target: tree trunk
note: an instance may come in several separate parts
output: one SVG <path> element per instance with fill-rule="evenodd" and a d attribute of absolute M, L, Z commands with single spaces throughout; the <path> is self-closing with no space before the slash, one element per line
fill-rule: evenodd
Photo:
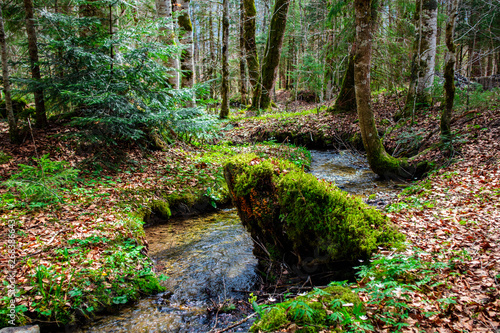
<path fill-rule="evenodd" d="M 340 92 L 333 107 L 331 111 L 335 113 L 343 113 L 356 112 L 356 96 L 355 92 L 354 71 L 355 45 L 353 45 L 350 54 L 349 53 L 348 65 L 342 81 L 342 84 Z"/>
<path fill-rule="evenodd" d="M 244 7 L 243 0 L 240 0 L 240 58 L 240 85 L 241 103 L 246 106 L 247 102 L 247 98 L 246 73 L 245 47 L 244 28 Z"/>
<path fill-rule="evenodd" d="M 209 16 L 209 41 L 210 57 L 210 61 L 207 73 L 210 81 L 214 78 L 214 69 L 216 61 L 215 58 L 216 58 L 215 51 L 215 40 L 213 30 L 213 14 L 212 7 L 211 5 Z M 213 99 L 215 98 L 214 84 L 210 84 L 210 98 Z"/>
<path fill-rule="evenodd" d="M 8 62 L 7 49 L 3 19 L 2 10 L 0 5 L 0 40 L 1 54 L 2 68 L 3 82 L 5 98 L 6 111 L 8 120 L 9 128 L 9 135 L 11 143 L 17 143 L 19 140 L 19 135 L 18 131 L 17 124 L 13 111 L 12 101 L 11 97 L 9 77 L 9 71 Z"/>
<path fill-rule="evenodd" d="M 175 39 L 173 23 L 172 18 L 172 5 L 171 0 L 156 0 L 156 8 L 158 17 L 167 21 L 159 27 L 160 35 L 160 40 L 164 45 L 170 46 L 175 44 Z M 175 56 L 170 56 L 165 63 L 166 66 L 172 69 L 169 73 L 170 77 L 168 78 L 168 82 L 173 89 L 178 89 L 179 85 L 178 70 L 178 64 L 177 60 Z"/>
<path fill-rule="evenodd" d="M 28 41 L 28 46 L 30 61 L 30 66 L 33 80 L 37 82 L 41 81 L 41 76 L 39 64 L 36 32 L 34 24 L 33 5 L 32 0 L 24 0 L 26 15 L 26 26 Z M 44 101 L 43 88 L 37 88 L 34 92 L 35 105 L 36 109 L 35 117 L 36 121 L 36 126 L 42 128 L 47 126 L 47 119 Z"/>
<path fill-rule="evenodd" d="M 356 48 L 354 69 L 355 81 L 355 87 L 357 110 L 362 139 L 367 154 L 367 158 L 371 169 L 377 174 L 385 178 L 396 178 L 403 177 L 407 178 L 412 175 L 406 172 L 407 165 L 401 161 L 387 154 L 378 135 L 371 103 L 370 71 L 372 46 L 372 33 L 371 0 L 355 0 L 356 30 Z"/>
<path fill-rule="evenodd" d="M 254 0 L 243 0 L 244 16 L 244 23 L 243 27 L 244 31 L 244 40 L 246 53 L 246 57 L 249 75 L 250 87 L 254 90 L 259 78 L 259 60 L 257 52 L 256 42 L 255 38 L 256 24 L 256 9 Z"/>
<path fill-rule="evenodd" d="M 180 41 L 180 43 L 184 45 L 180 58 L 181 80 L 181 87 L 192 87 L 194 83 L 194 73 L 193 52 L 194 54 L 193 45 L 193 28 L 189 13 L 189 6 L 190 0 L 173 0 L 172 7 L 174 12 L 181 12 L 178 18 L 178 24 L 184 34 Z"/>
<path fill-rule="evenodd" d="M 229 102 L 228 98 L 229 88 L 229 79 L 228 56 L 229 32 L 229 0 L 223 0 L 223 16 L 222 31 L 223 35 L 222 52 L 222 85 L 221 90 L 222 98 L 222 102 L 220 114 L 220 118 L 227 118 L 229 115 Z"/>
<path fill-rule="evenodd" d="M 444 86 L 445 90 L 445 106 L 442 112 L 441 117 L 440 130 L 441 128 L 441 139 L 444 144 L 452 142 L 451 127 L 450 125 L 454 99 L 455 95 L 454 72 L 454 68 L 456 60 L 456 47 L 453 38 L 459 0 L 453 0 L 450 5 L 448 21 L 446 27 L 446 35 L 445 40 L 448 51 L 446 55 L 445 72 L 444 74 L 445 78 L 445 82 Z"/>
<path fill-rule="evenodd" d="M 289 5 L 290 1 L 288 0 L 276 0 L 271 20 L 270 29 L 265 51 L 261 74 L 259 78 L 259 83 L 255 92 L 252 107 L 256 109 L 269 109 L 271 102 L 271 93 L 273 90 L 280 59 Z"/>
<path fill-rule="evenodd" d="M 430 90 L 434 79 L 434 73 L 436 50 L 437 18 L 437 0 L 416 0 L 416 10 L 415 21 L 418 29 L 413 48 L 413 56 L 410 83 L 403 114 L 396 117 L 413 115 L 415 110 L 430 106 L 432 102 Z"/>

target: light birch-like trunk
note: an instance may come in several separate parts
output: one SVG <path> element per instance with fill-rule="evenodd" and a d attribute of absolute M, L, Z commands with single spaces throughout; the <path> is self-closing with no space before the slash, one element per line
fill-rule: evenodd
<path fill-rule="evenodd" d="M 223 0 L 223 21 L 222 25 L 223 29 L 222 58 L 222 83 L 221 87 L 222 101 L 220 114 L 220 118 L 227 118 L 229 115 L 229 100 L 228 96 L 229 92 L 229 76 L 228 55 L 229 33 L 229 0 Z"/>
<path fill-rule="evenodd" d="M 38 82 L 41 81 L 41 76 L 39 62 L 36 31 L 34 23 L 33 6 L 32 0 L 24 0 L 26 16 L 26 27 L 28 42 L 28 47 L 30 62 L 30 67 L 33 80 Z M 35 105 L 36 109 L 35 114 L 36 126 L 42 128 L 47 126 L 47 120 L 44 99 L 43 88 L 37 88 L 34 92 Z"/>
<path fill-rule="evenodd" d="M 180 58 L 181 80 L 181 87 L 192 87 L 195 79 L 194 74 L 194 61 L 193 56 L 194 52 L 193 45 L 193 28 L 189 13 L 189 6 L 190 0 L 172 0 L 173 12 L 181 12 L 178 18 L 178 24 L 184 34 L 180 41 L 180 43 L 184 45 Z"/>
<path fill-rule="evenodd" d="M 434 80 L 435 61 L 436 53 L 437 19 L 437 12 L 438 4 L 436 0 L 416 0 L 416 7 L 415 24 L 417 28 L 417 33 L 413 47 L 413 55 L 410 84 L 404 110 L 403 116 L 407 116 L 414 114 L 415 110 L 430 106 L 432 102 L 430 89 Z"/>
<path fill-rule="evenodd" d="M 454 77 L 455 71 L 454 71 L 456 59 L 456 47 L 454 43 L 454 32 L 459 0 L 451 0 L 448 16 L 448 21 L 446 25 L 446 35 L 445 40 L 447 48 L 445 67 L 445 82 L 444 86 L 445 90 L 445 106 L 442 112 L 440 125 L 441 135 L 441 139 L 443 143 L 449 143 L 452 141 L 451 130 L 451 119 L 455 94 L 455 90 Z"/>
<path fill-rule="evenodd" d="M 166 23 L 161 25 L 159 29 L 160 33 L 160 41 L 164 44 L 168 46 L 175 45 L 175 37 L 173 24 L 172 17 L 172 5 L 171 0 L 155 0 L 155 3 L 158 17 L 162 19 L 167 19 Z M 168 78 L 168 82 L 173 89 L 178 89 L 179 85 L 178 62 L 175 56 L 171 55 L 165 63 L 166 66 L 172 69 L 169 73 L 170 77 Z"/>
<path fill-rule="evenodd" d="M 9 128 L 9 133 L 10 141 L 14 143 L 18 142 L 19 136 L 16 119 L 13 112 L 13 108 L 11 96 L 9 77 L 8 57 L 7 53 L 7 49 L 3 19 L 2 10 L 0 6 L 0 42 L 1 52 L 2 70 L 4 91 L 5 99 L 6 111 L 8 120 Z"/>

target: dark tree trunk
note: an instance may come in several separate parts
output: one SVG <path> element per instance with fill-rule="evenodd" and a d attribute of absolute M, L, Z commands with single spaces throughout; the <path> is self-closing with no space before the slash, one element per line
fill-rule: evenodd
<path fill-rule="evenodd" d="M 247 98 L 246 71 L 245 49 L 244 26 L 244 7 L 243 0 L 240 0 L 240 65 L 240 85 L 241 103 L 245 105 L 247 104 Z"/>
<path fill-rule="evenodd" d="M 273 90 L 276 78 L 277 71 L 279 64 L 286 25 L 288 9 L 290 2 L 289 0 L 276 0 L 271 20 L 270 29 L 266 46 L 262 69 L 258 84 L 254 94 L 252 107 L 256 109 L 269 109 L 271 102 L 271 94 Z"/>
<path fill-rule="evenodd" d="M 343 113 L 356 112 L 356 97 L 355 93 L 354 72 L 354 60 L 355 56 L 354 54 L 355 46 L 353 45 L 352 49 L 349 55 L 348 64 L 346 71 L 343 78 L 342 83 L 341 89 L 339 95 L 336 100 L 335 104 L 331 111 L 335 113 Z"/>
<path fill-rule="evenodd" d="M 223 20 L 222 25 L 223 29 L 222 58 L 222 85 L 221 89 L 222 97 L 222 102 L 220 114 L 220 118 L 227 118 L 229 115 L 229 102 L 228 98 L 229 88 L 229 79 L 228 56 L 229 30 L 229 0 L 223 0 Z"/>
<path fill-rule="evenodd" d="M 443 143 L 450 143 L 452 140 L 451 129 L 450 125 L 455 94 L 454 73 L 454 68 L 456 60 L 456 47 L 453 40 L 454 36 L 455 21 L 457 16 L 458 0 L 453 0 L 450 6 L 449 18 L 446 27 L 446 43 L 448 51 L 446 56 L 445 71 L 444 75 L 445 77 L 445 106 L 442 112 L 441 117 L 440 130 L 441 128 L 441 139 Z"/>
<path fill-rule="evenodd" d="M 33 4 L 32 0 L 24 0 L 26 15 L 26 25 L 28 41 L 28 46 L 30 61 L 30 65 L 33 79 L 38 83 L 41 81 L 41 77 L 38 54 L 36 30 L 34 25 Z M 35 116 L 37 126 L 42 128 L 47 126 L 47 120 L 44 99 L 43 88 L 36 88 L 34 95 L 36 111 Z"/>
<path fill-rule="evenodd" d="M 3 19 L 2 10 L 0 5 L 0 40 L 1 54 L 2 68 L 3 82 L 5 98 L 6 111 L 8 120 L 9 128 L 9 135 L 11 143 L 17 143 L 19 140 L 19 135 L 16 121 L 13 110 L 10 87 L 9 76 L 8 58 L 7 53 L 7 49 Z"/>
<path fill-rule="evenodd" d="M 256 9 L 254 0 L 243 0 L 244 14 L 244 38 L 247 64 L 248 68 L 250 84 L 251 88 L 254 90 L 259 78 L 259 60 L 257 52 L 256 42 L 255 38 L 256 24 Z"/>

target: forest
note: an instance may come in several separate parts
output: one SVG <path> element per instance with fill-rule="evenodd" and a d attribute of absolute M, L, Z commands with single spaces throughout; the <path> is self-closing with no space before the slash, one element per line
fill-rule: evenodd
<path fill-rule="evenodd" d="M 500 332 L 500 6 L 495 0 L 5 0 L 0 2 L 1 95 L 0 114 L 0 332 Z"/>

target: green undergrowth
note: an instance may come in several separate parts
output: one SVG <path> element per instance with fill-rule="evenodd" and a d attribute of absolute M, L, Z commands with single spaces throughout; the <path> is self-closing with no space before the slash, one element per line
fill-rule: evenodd
<path fill-rule="evenodd" d="M 16 311 L 16 325 L 22 325 L 38 321 L 61 325 L 92 318 L 96 312 L 115 309 L 116 307 L 137 299 L 142 295 L 154 294 L 164 290 L 152 268 L 152 262 L 147 256 L 141 240 L 144 236 L 142 221 L 130 218 L 119 219 L 116 225 L 97 221 L 84 238 L 70 236 L 57 247 L 51 247 L 37 237 L 36 241 L 46 254 L 42 260 L 30 256 L 18 258 L 18 267 L 22 267 L 25 274 L 22 281 L 18 281 L 18 288 L 15 297 L 17 302 Z M 9 305 L 12 295 L 8 295 L 0 299 L 0 327 L 11 326 L 8 322 Z M 18 226 L 19 233 L 21 237 L 23 232 Z"/>
<path fill-rule="evenodd" d="M 376 254 L 368 264 L 357 267 L 357 282 L 347 287 L 346 282 L 331 282 L 328 288 L 314 290 L 304 295 L 272 305 L 257 305 L 255 296 L 249 300 L 260 317 L 252 326 L 251 331 L 274 332 L 284 329 L 294 329 L 300 332 L 376 332 L 376 327 L 383 327 L 389 332 L 401 332 L 409 325 L 407 320 L 410 316 L 417 317 L 445 316 L 456 302 L 455 297 L 446 295 L 453 284 L 442 278 L 442 274 L 451 274 L 460 275 L 460 267 L 467 255 L 466 251 L 457 251 L 453 257 L 446 257 L 440 253 L 432 254 L 416 249 L 386 255 Z M 364 301 L 360 302 L 360 296 Z M 415 303 L 415 299 L 421 300 Z"/>
<path fill-rule="evenodd" d="M 255 311 L 259 314 L 259 318 L 251 327 L 251 332 L 276 332 L 280 330 L 290 329 L 294 326 L 297 331 L 302 332 L 321 332 L 327 330 L 330 332 L 342 332 L 359 328 L 364 328 L 368 329 L 373 328 L 366 320 L 364 307 L 358 296 L 347 287 L 334 283 L 323 289 L 316 288 L 312 291 L 302 296 L 298 296 L 284 302 L 271 305 L 257 305 L 255 296 L 249 300 Z"/>
<path fill-rule="evenodd" d="M 461 274 L 456 269 L 463 261 L 463 253 L 459 253 L 448 259 L 443 255 L 439 253 L 430 254 L 422 251 L 417 248 L 403 253 L 396 253 L 389 255 L 377 254 L 369 265 L 359 266 L 357 286 L 353 289 L 356 293 L 364 295 L 366 300 L 365 305 L 368 310 L 370 320 L 374 325 L 386 327 L 390 332 L 400 332 L 409 325 L 406 321 L 411 314 L 415 317 L 429 317 L 444 314 L 448 311 L 451 305 L 456 303 L 455 298 L 446 296 L 448 291 L 451 287 L 447 279 L 442 279 L 442 274 Z M 415 298 L 422 301 L 415 303 Z M 419 303 L 427 305 L 422 307 Z"/>
<path fill-rule="evenodd" d="M 248 117 L 244 114 L 244 111 L 240 112 L 240 115 L 235 115 L 230 118 L 231 122 L 240 120 L 244 120 L 248 119 L 257 120 L 268 121 L 280 119 L 295 118 L 301 116 L 309 115 L 311 114 L 318 113 L 318 109 L 308 109 L 303 111 L 295 112 L 284 112 L 281 110 L 278 112 L 256 112 L 256 116 Z M 325 110 L 319 110 L 320 112 Z M 327 108 L 322 108 L 325 109 Z"/>

